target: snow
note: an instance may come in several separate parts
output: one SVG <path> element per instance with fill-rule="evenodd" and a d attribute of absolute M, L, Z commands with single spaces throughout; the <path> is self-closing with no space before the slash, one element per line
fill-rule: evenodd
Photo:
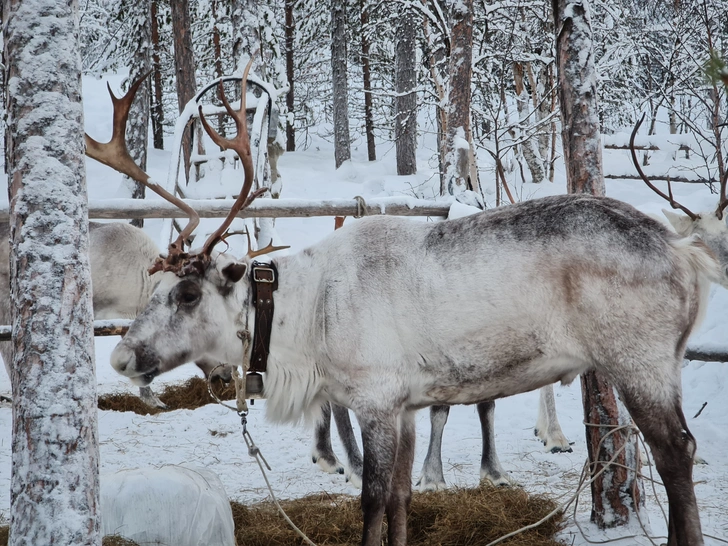
<path fill-rule="evenodd" d="M 218 474 L 230 498 L 250 504 L 270 497 L 257 463 L 248 455 L 237 414 L 217 404 L 196 410 L 182 410 L 150 416 L 104 411 L 99 411 L 99 432 L 102 474 L 128 469 L 172 465 L 198 466 Z M 366 143 L 356 139 L 352 145 L 352 159 L 339 171 L 334 169 L 333 145 L 315 137 L 309 150 L 283 154 L 278 165 L 284 181 L 283 197 L 292 200 L 348 200 L 360 194 L 368 203 L 409 203 L 413 197 L 433 198 L 440 181 L 434 172 L 432 132 L 418 141 L 418 174 L 398 178 L 392 143 L 378 143 L 378 162 L 366 162 Z M 501 463 L 515 481 L 532 493 L 548 493 L 559 502 L 565 502 L 575 493 L 586 456 L 585 438 L 579 381 L 568 387 L 555 387 L 557 413 L 565 434 L 573 443 L 574 453 L 548 454 L 533 433 L 538 405 L 538 391 L 499 400 L 496 406 L 496 442 Z M 698 442 L 698 454 L 710 464 L 696 466 L 693 476 L 705 534 L 728 539 L 728 385 L 728 364 L 691 362 L 683 369 L 684 409 L 689 425 Z M 272 469 L 267 475 L 278 498 L 293 498 L 317 492 L 358 494 L 358 490 L 346 483 L 341 475 L 323 474 L 308 456 L 313 432 L 303 427 L 272 425 L 264 420 L 265 401 L 257 401 L 250 408 L 248 429 Z M 449 485 L 472 486 L 478 484 L 481 443 L 478 418 L 474 407 L 453 406 L 444 434 L 443 455 L 445 478 Z M 700 330 L 690 339 L 691 348 L 728 349 L 728 291 L 713 286 L 708 313 Z M 282 241 L 296 251 L 314 243 L 333 231 L 333 218 L 327 217 L 278 219 L 275 226 Z M 641 182 L 630 180 L 607 180 L 607 195 L 628 201 L 646 213 L 657 215 L 668 206 Z M 85 117 L 89 134 L 102 135 L 110 117 L 104 82 L 84 78 Z M 110 368 L 109 355 L 119 338 L 96 338 L 97 381 L 100 394 L 120 391 L 136 393 L 137 389 Z M 638 525 L 601 532 L 589 524 L 590 501 L 587 487 L 577 508 L 577 521 L 590 540 L 612 540 L 636 534 L 638 538 L 624 538 L 615 544 L 651 544 Z M 10 501 L 11 408 L 0 406 L 0 516 L 8 517 Z M 95 162 L 87 161 L 89 193 L 94 200 L 117 197 L 122 178 Z M 653 536 L 666 536 L 666 525 L 660 509 L 668 510 L 663 488 L 656 485 L 658 504 L 649 481 L 645 481 L 646 505 L 642 518 L 650 527 Z M 700 184 L 672 184 L 676 199 L 694 211 L 712 210 L 718 198 Z M 516 195 L 535 197 L 566 192 L 563 165 L 559 165 L 555 183 L 515 185 Z M 429 430 L 429 414 L 423 410 L 417 414 L 417 444 L 413 476 L 417 479 L 426 453 Z M 169 137 L 166 151 L 150 150 L 149 169 L 154 177 L 163 181 L 171 154 Z M 156 379 L 152 386 L 155 390 L 199 373 L 195 366 L 187 365 Z M 607 150 L 603 156 L 606 174 L 622 168 L 629 162 L 628 151 Z M 494 205 L 493 169 L 481 158 L 481 181 L 488 206 Z M 589 543 L 574 523 L 569 509 L 569 520 L 561 536 L 567 544 L 583 546 Z M 145 229 L 156 241 L 165 239 L 161 220 L 145 221 Z M 472 207 L 456 203 L 450 212 L 453 217 L 473 212 Z M 10 394 L 9 379 L 1 374 L 0 395 Z M 334 449 L 343 458 L 343 449 L 333 433 Z M 244 242 L 233 241 L 233 252 L 239 252 Z M 720 540 L 708 538 L 705 543 L 718 546 Z M 644 466 L 645 474 L 656 473 L 654 467 Z M 693 418 L 706 401 L 705 410 Z"/>

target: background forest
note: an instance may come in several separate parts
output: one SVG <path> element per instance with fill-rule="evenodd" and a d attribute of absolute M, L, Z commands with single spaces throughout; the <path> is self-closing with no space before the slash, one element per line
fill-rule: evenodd
<path fill-rule="evenodd" d="M 152 90 L 148 93 L 155 147 L 163 146 L 162 134 L 172 131 L 180 98 L 185 102 L 199 86 L 218 76 L 232 73 L 241 57 L 260 51 L 263 60 L 253 70 L 281 90 L 280 121 L 286 150 L 306 149 L 317 136 L 337 143 L 337 167 L 351 154 L 341 150 L 352 141 L 366 142 L 370 161 L 376 158 L 376 147 L 396 141 L 398 174 L 414 173 L 416 132 L 436 134 L 439 149 L 433 150 L 432 163 L 441 173 L 440 193 L 472 189 L 482 194 L 478 178 L 494 189 L 499 204 L 501 183 L 554 181 L 554 166 L 560 154 L 551 3 L 545 0 L 440 2 L 380 1 L 241 1 L 193 0 L 188 2 L 88 0 L 82 3 L 81 32 L 84 71 L 96 75 L 129 67 L 132 77 L 153 69 Z M 710 50 L 723 52 L 728 34 L 728 3 L 717 1 L 695 0 L 683 1 L 599 0 L 589 3 L 593 31 L 600 121 L 607 148 L 625 148 L 626 139 L 609 136 L 630 130 L 642 113 L 648 114 L 642 133 L 681 135 L 682 155 L 692 161 L 678 173 L 655 173 L 676 180 L 716 181 L 726 175 L 725 154 L 726 105 L 722 85 L 708 81 L 704 73 Z M 461 126 L 471 149 L 466 183 L 447 184 L 447 147 L 458 147 L 448 135 L 447 124 Z M 187 60 L 195 75 L 183 74 L 188 90 L 174 92 L 182 70 L 175 65 L 175 39 L 180 40 L 180 16 L 188 7 L 192 57 Z M 469 74 L 451 68 L 471 61 L 472 65 L 471 98 L 462 92 Z M 343 112 L 344 126 L 335 120 L 337 111 Z"/>

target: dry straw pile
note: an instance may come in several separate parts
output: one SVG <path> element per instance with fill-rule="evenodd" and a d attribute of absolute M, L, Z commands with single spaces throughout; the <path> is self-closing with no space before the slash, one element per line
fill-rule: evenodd
<path fill-rule="evenodd" d="M 119 393 L 100 396 L 98 402 L 98 409 L 116 411 L 130 411 L 142 415 L 156 414 L 161 412 L 182 409 L 195 409 L 214 402 L 208 391 L 207 381 L 201 378 L 192 378 L 181 384 L 167 386 L 159 396 L 160 400 L 168 406 L 167 410 L 152 407 L 145 404 L 136 395 L 127 393 Z M 235 396 L 234 386 L 230 383 L 226 384 L 219 380 L 213 380 L 212 384 L 214 393 L 222 400 L 233 400 Z"/>
<path fill-rule="evenodd" d="M 532 496 L 519 489 L 482 486 L 474 489 L 462 489 L 414 494 L 408 522 L 410 546 L 483 546 L 502 536 L 539 520 L 556 508 L 555 502 L 543 496 Z M 294 523 L 318 546 L 355 546 L 360 544 L 362 520 L 359 499 L 343 495 L 320 494 L 299 499 L 280 502 L 283 508 Z M 248 506 L 233 502 L 232 506 L 238 546 L 295 546 L 305 544 L 279 515 L 272 502 Z M 559 514 L 539 527 L 506 540 L 502 544 L 512 546 L 564 546 L 553 538 L 560 527 L 563 515 Z"/>

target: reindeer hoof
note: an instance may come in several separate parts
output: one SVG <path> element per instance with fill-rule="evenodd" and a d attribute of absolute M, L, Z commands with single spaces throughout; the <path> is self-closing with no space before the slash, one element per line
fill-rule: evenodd
<path fill-rule="evenodd" d="M 550 453 L 570 453 L 574 451 L 571 447 L 555 446 L 554 446 L 550 449 Z"/>
<path fill-rule="evenodd" d="M 346 482 L 351 484 L 354 488 L 361 489 L 362 487 L 362 480 L 361 475 L 354 472 L 352 472 L 346 476 Z"/>

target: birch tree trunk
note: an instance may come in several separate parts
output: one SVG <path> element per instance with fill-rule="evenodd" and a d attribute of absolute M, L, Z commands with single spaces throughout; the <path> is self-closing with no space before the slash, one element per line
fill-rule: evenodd
<path fill-rule="evenodd" d="M 12 361 L 13 409 L 10 545 L 97 545 L 101 543 L 99 519 L 99 459 L 93 341 L 93 324 L 88 257 L 88 228 L 81 93 L 81 61 L 78 43 L 78 3 L 52 0 L 4 0 L 7 97 L 7 171 L 9 182 L 11 240 L 10 253 L 13 340 L 14 352 Z"/>
<path fill-rule="evenodd" d="M 556 0 L 554 4 L 557 62 L 562 123 L 562 137 L 569 193 L 605 194 L 602 166 L 601 141 L 597 111 L 597 96 L 591 28 L 586 0 Z M 631 425 L 631 419 L 611 386 L 598 374 L 590 372 L 580 376 L 585 417 L 587 448 L 593 476 L 618 454 L 613 464 L 592 483 L 592 509 L 591 520 L 601 528 L 612 527 L 629 523 L 631 510 L 638 510 L 643 497 L 641 482 L 633 469 L 639 472 L 640 465 L 637 439 L 628 428 L 615 432 L 614 428 Z"/>
<path fill-rule="evenodd" d="M 416 35 L 417 21 L 416 12 L 403 4 L 399 9 L 395 42 L 395 99 L 394 103 L 395 117 L 395 139 L 397 170 L 397 175 L 410 175 L 416 173 L 417 108 L 416 81 Z"/>
<path fill-rule="evenodd" d="M 331 17 L 331 53 L 333 88 L 333 115 L 335 164 L 337 169 L 346 161 L 351 158 L 349 126 L 348 101 L 347 56 L 346 11 L 346 0 L 332 0 Z"/>
<path fill-rule="evenodd" d="M 128 87 L 151 70 L 151 31 L 152 11 L 151 0 L 138 0 L 129 4 L 129 15 L 131 19 L 131 31 L 136 37 L 136 47 L 131 58 Z M 129 113 L 126 134 L 129 153 L 142 170 L 146 171 L 151 87 L 148 77 L 139 88 Z M 125 175 L 123 179 L 126 186 L 130 191 L 130 197 L 137 199 L 143 199 L 145 195 L 145 186 Z M 130 222 L 137 227 L 143 227 L 143 220 L 135 219 Z"/>
<path fill-rule="evenodd" d="M 447 0 L 450 23 L 450 40 L 451 48 L 449 62 L 446 111 L 446 134 L 444 148 L 444 176 L 441 182 L 441 193 L 458 194 L 470 188 L 471 160 L 474 156 L 471 152 L 471 128 L 470 123 L 471 111 L 472 38 L 473 8 L 473 0 Z"/>
<path fill-rule="evenodd" d="M 528 138 L 523 138 L 520 147 L 532 178 L 532 182 L 537 183 L 541 183 L 544 179 L 545 175 L 543 167 L 543 160 L 540 154 L 537 137 L 532 136 Z M 529 105 L 530 97 L 524 83 L 524 65 L 520 63 L 514 62 L 513 69 L 516 95 L 515 99 L 521 125 L 525 127 L 529 125 L 529 118 L 532 113 Z M 523 134 L 519 131 L 522 138 Z"/>

